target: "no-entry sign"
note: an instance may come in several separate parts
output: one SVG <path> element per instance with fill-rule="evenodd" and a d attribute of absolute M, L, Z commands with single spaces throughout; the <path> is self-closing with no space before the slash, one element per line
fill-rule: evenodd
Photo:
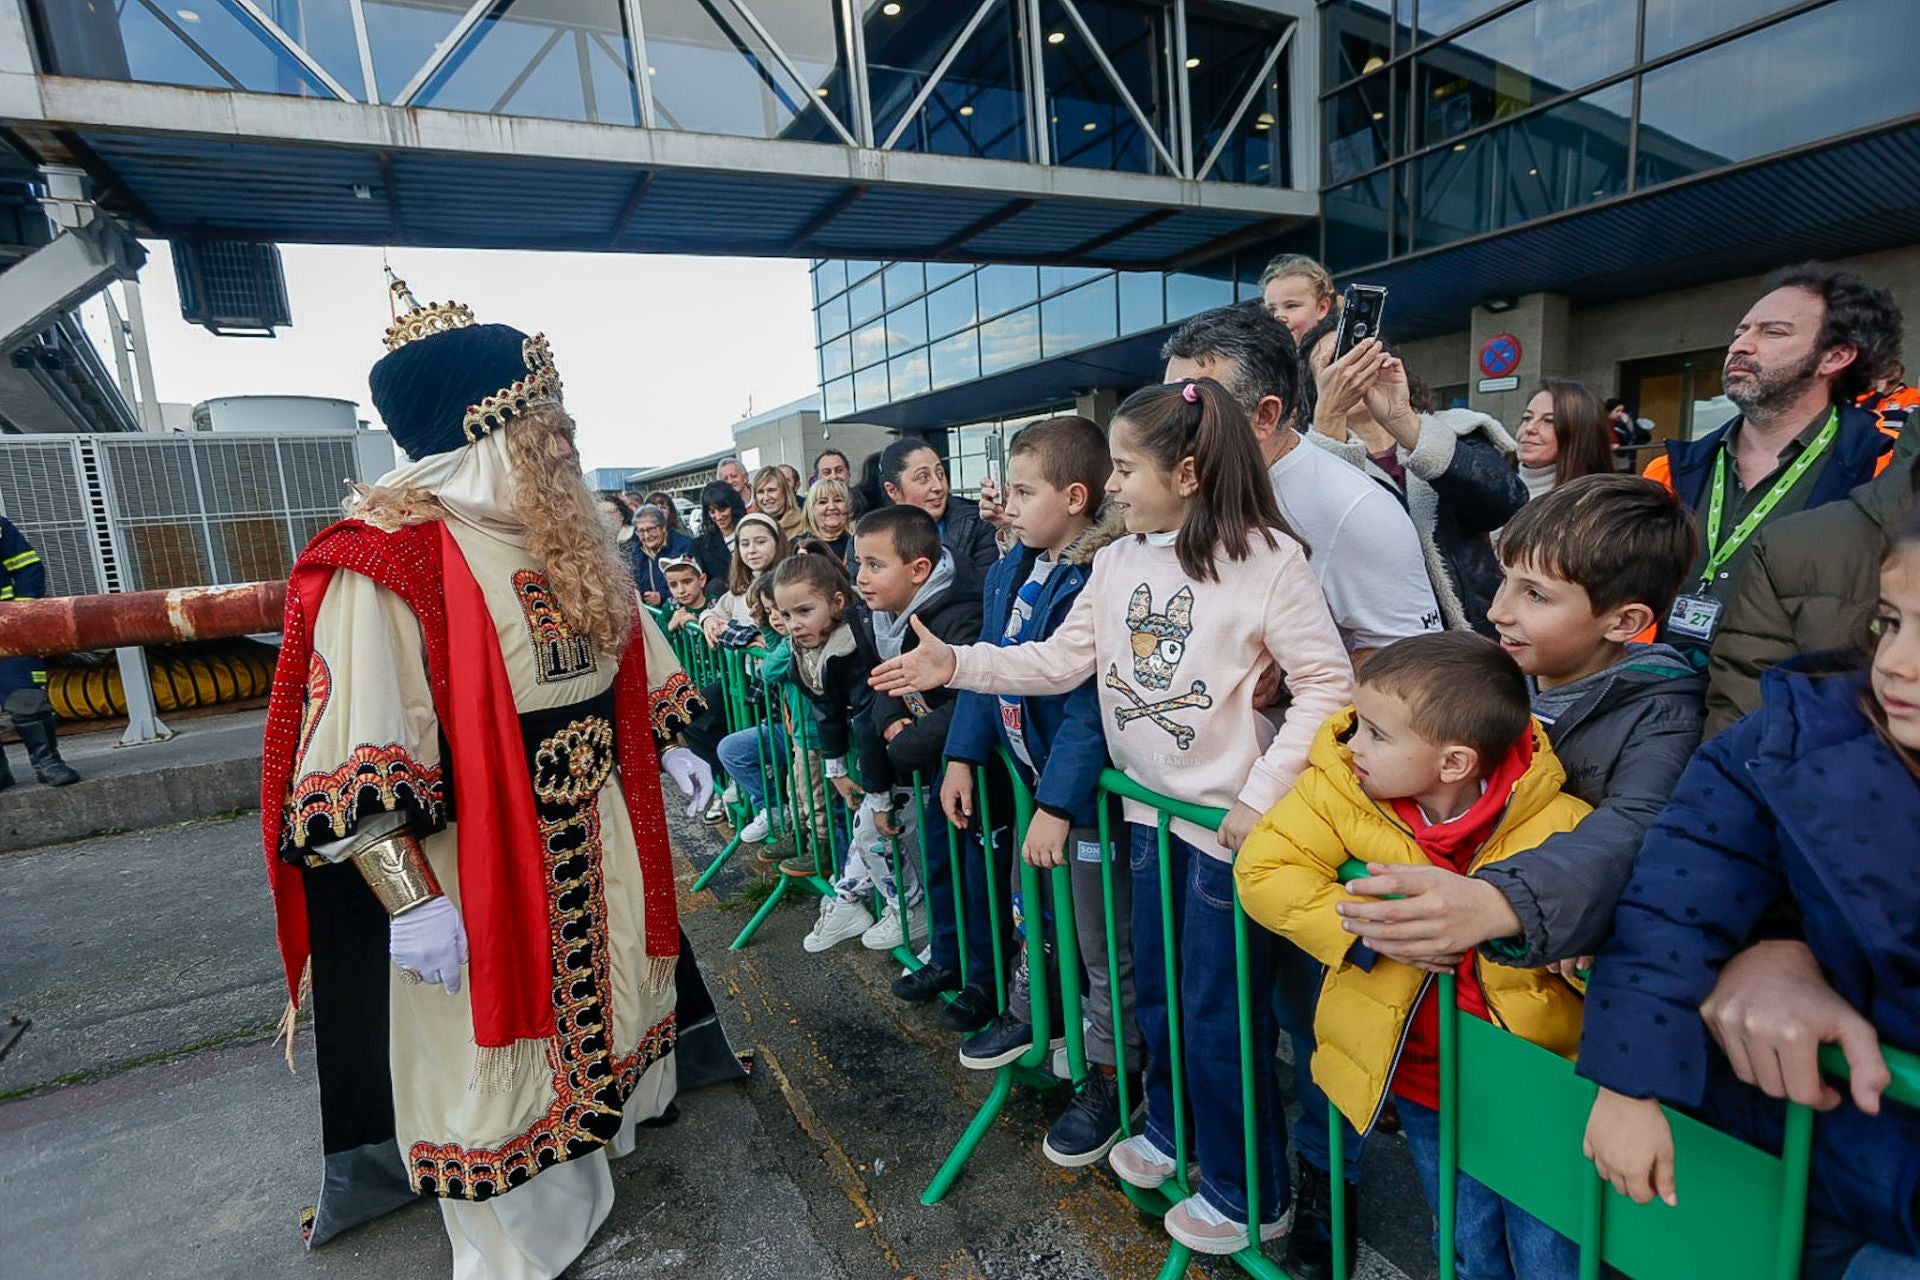
<path fill-rule="evenodd" d="M 1481 346 L 1478 356 L 1479 368 L 1484 375 L 1491 378 L 1498 378 L 1514 373 L 1520 362 L 1522 349 L 1519 339 L 1510 333 L 1501 333 L 1488 338 Z"/>

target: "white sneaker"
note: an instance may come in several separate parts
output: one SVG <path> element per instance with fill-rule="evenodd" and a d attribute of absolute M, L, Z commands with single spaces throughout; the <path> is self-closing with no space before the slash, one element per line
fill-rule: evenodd
<path fill-rule="evenodd" d="M 897 904 L 888 904 L 881 917 L 862 933 L 861 940 L 865 948 L 876 951 L 888 951 L 905 943 L 900 909 Z"/>
<path fill-rule="evenodd" d="M 1108 1154 L 1108 1162 L 1118 1177 L 1132 1185 L 1145 1190 L 1155 1190 L 1172 1178 L 1176 1171 L 1175 1158 L 1160 1150 L 1145 1134 L 1139 1134 L 1114 1146 Z"/>
<path fill-rule="evenodd" d="M 722 797 L 715 795 L 712 799 L 704 815 L 704 821 L 710 825 L 718 825 L 725 819 L 725 812 Z"/>
<path fill-rule="evenodd" d="M 1163 1226 L 1171 1238 L 1199 1253 L 1221 1256 L 1237 1253 L 1249 1244 L 1247 1224 L 1227 1217 L 1201 1196 L 1193 1195 L 1173 1206 L 1163 1218 Z M 1260 1225 L 1259 1236 L 1261 1242 L 1270 1242 L 1285 1233 L 1290 1225 L 1291 1213 L 1290 1208 L 1280 1219 Z"/>
<path fill-rule="evenodd" d="M 741 800 L 736 782 L 729 782 L 722 796 L 723 803 L 730 807 L 738 804 Z"/>
<path fill-rule="evenodd" d="M 816 924 L 803 941 L 803 948 L 810 953 L 821 953 L 843 941 L 863 934 L 872 924 L 872 919 L 861 903 L 843 901 L 836 895 L 829 895 L 822 899 Z"/>
<path fill-rule="evenodd" d="M 758 844 L 766 841 L 770 833 L 770 822 L 768 812 L 764 810 L 739 831 L 739 838 L 743 844 Z"/>

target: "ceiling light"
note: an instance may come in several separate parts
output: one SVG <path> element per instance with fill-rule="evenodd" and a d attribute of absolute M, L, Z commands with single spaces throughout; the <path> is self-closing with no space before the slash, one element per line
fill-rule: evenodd
<path fill-rule="evenodd" d="M 1537 176 L 1539 171 L 1537 167 L 1533 167 L 1528 170 L 1529 176 Z"/>
<path fill-rule="evenodd" d="M 1083 131 L 1092 132 L 1096 130 L 1097 126 L 1096 122 L 1089 121 L 1082 125 Z"/>
<path fill-rule="evenodd" d="M 890 2 L 882 6 L 882 14 L 889 17 L 897 16 L 901 13 L 902 7 L 899 3 L 894 3 Z"/>
<path fill-rule="evenodd" d="M 1201 64 L 1201 58 L 1194 56 L 1190 56 L 1185 61 L 1185 66 L 1189 69 L 1198 68 Z"/>
<path fill-rule="evenodd" d="M 975 113 L 975 108 L 970 105 L 963 105 L 958 109 L 958 114 L 963 117 L 970 117 Z"/>
<path fill-rule="evenodd" d="M 1371 119 L 1377 122 L 1384 119 L 1384 112 L 1375 111 L 1371 115 Z"/>
<path fill-rule="evenodd" d="M 657 68 L 650 65 L 647 69 L 648 76 L 657 76 Z"/>
<path fill-rule="evenodd" d="M 824 99 L 828 97 L 830 92 L 829 88 L 825 86 L 820 86 L 815 91 L 817 96 Z"/>
<path fill-rule="evenodd" d="M 371 200 L 372 194 L 370 185 L 361 183 L 353 183 L 351 189 L 354 198 L 361 200 Z"/>
<path fill-rule="evenodd" d="M 1378 70 L 1385 65 L 1385 60 L 1377 54 L 1368 58 L 1363 65 L 1362 74 L 1368 74 Z"/>
<path fill-rule="evenodd" d="M 176 11 L 176 15 L 181 21 L 191 24 L 198 24 L 201 20 L 201 16 L 197 11 L 189 9 L 181 9 Z"/>
<path fill-rule="evenodd" d="M 1047 43 L 1053 45 L 1058 45 L 1064 43 L 1066 39 L 1064 32 L 1059 31 L 1055 31 L 1048 34 L 1046 38 Z"/>
<path fill-rule="evenodd" d="M 1464 142 L 1454 144 L 1452 150 L 1456 152 L 1462 152 L 1468 150 L 1468 144 Z"/>
<path fill-rule="evenodd" d="M 1256 118 L 1256 124 L 1264 128 L 1273 126 L 1277 122 L 1274 114 L 1269 112 L 1262 112 Z"/>
<path fill-rule="evenodd" d="M 1257 171 L 1268 171 L 1270 168 L 1270 164 L 1264 162 L 1257 166 Z"/>

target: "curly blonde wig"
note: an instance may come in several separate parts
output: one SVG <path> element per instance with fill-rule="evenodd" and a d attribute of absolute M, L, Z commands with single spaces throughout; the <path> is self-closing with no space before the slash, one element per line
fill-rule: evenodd
<path fill-rule="evenodd" d="M 633 627 L 633 579 L 597 509 L 597 499 L 584 480 L 574 442 L 575 423 L 560 404 L 545 400 L 516 415 L 505 429 L 513 510 L 528 530 L 527 549 L 542 566 L 562 613 L 577 633 L 588 635 L 602 654 L 617 657 L 626 647 Z"/>

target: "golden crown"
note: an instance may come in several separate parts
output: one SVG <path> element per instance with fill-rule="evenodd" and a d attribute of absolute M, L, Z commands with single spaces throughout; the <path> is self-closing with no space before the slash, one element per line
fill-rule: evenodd
<path fill-rule="evenodd" d="M 539 401 L 560 401 L 562 386 L 546 337 L 542 333 L 525 339 L 522 346 L 522 356 L 527 372 L 526 376 L 469 408 L 463 418 L 463 428 L 468 442 L 475 442 Z"/>
<path fill-rule="evenodd" d="M 456 302 L 422 304 L 414 297 L 406 283 L 388 268 L 389 290 L 396 314 L 385 335 L 385 347 L 392 352 L 408 343 L 437 334 L 471 326 L 477 323 L 470 307 Z M 398 311 L 398 306 L 404 303 L 407 309 L 403 312 Z"/>

